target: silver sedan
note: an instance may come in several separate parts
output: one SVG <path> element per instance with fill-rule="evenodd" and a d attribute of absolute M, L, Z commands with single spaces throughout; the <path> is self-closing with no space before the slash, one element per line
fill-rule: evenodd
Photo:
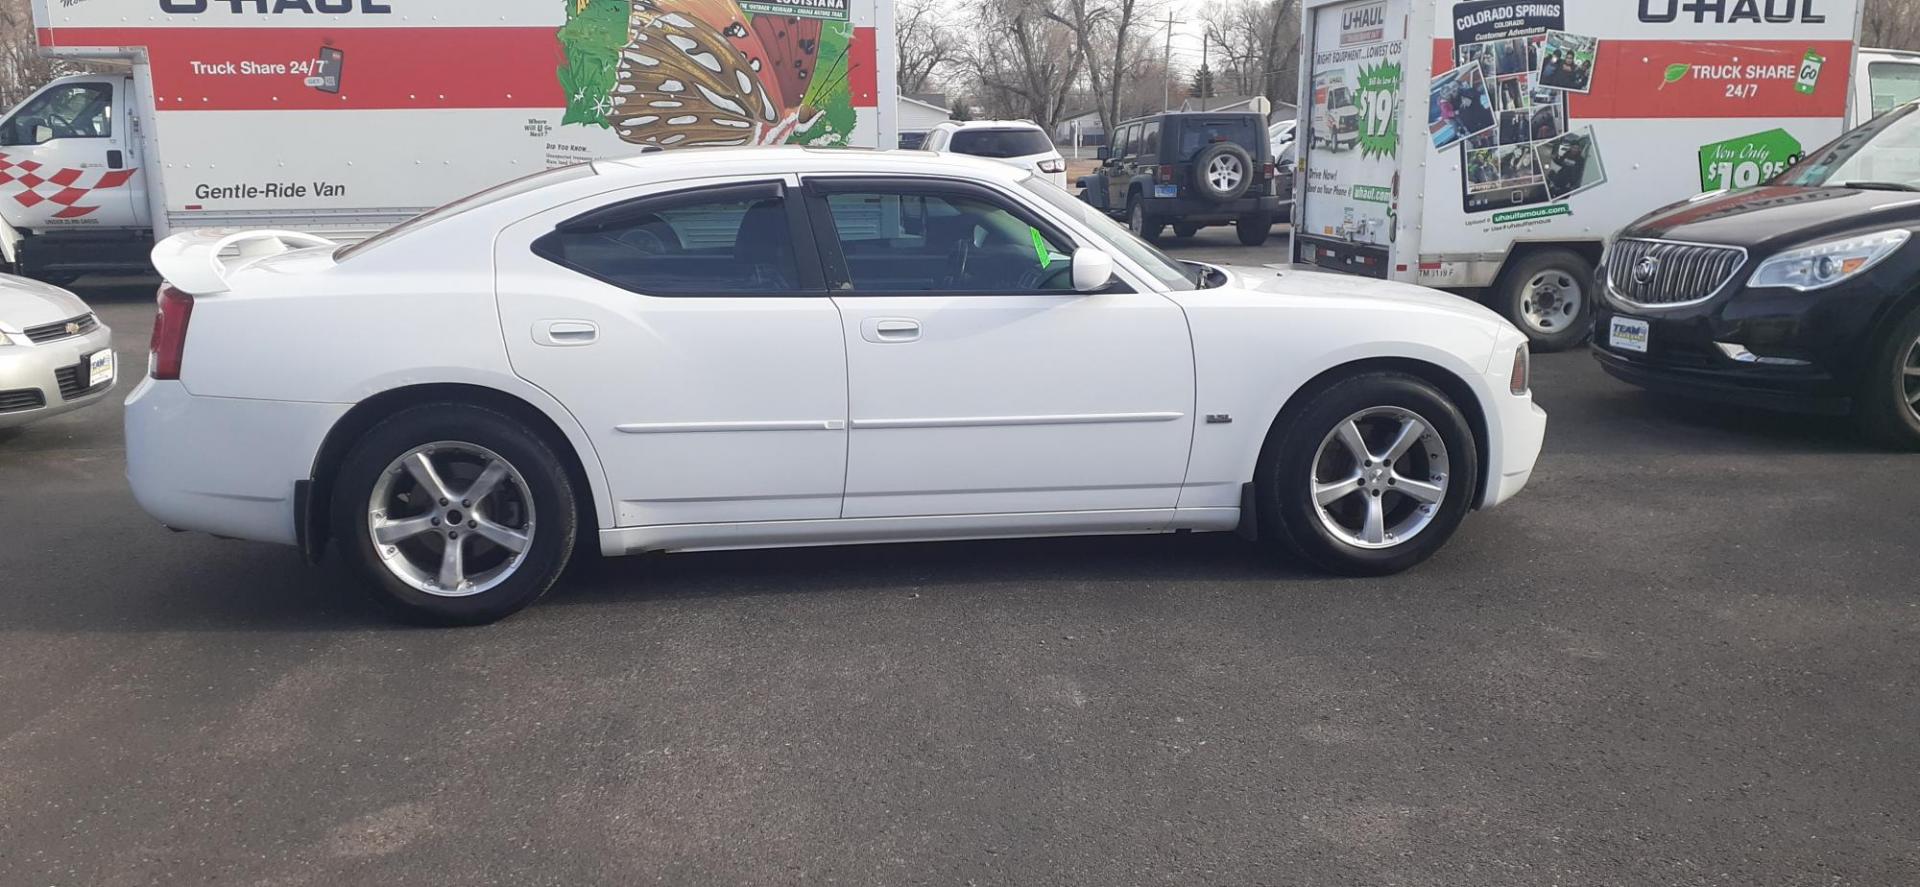
<path fill-rule="evenodd" d="M 78 297 L 63 289 L 16 276 L 0 274 L 0 429 L 9 428 L 88 406 L 104 398 L 113 386 L 118 369 L 111 343 L 111 332 Z"/>

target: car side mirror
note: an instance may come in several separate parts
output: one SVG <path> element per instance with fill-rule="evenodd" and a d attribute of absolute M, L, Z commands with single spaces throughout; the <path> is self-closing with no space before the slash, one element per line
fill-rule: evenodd
<path fill-rule="evenodd" d="M 1113 279 L 1113 259 L 1108 253 L 1095 248 L 1083 247 L 1075 251 L 1072 257 L 1072 277 L 1075 290 L 1082 293 L 1092 293 L 1105 289 Z"/>
<path fill-rule="evenodd" d="M 51 127 L 45 124 L 36 124 L 33 129 L 34 139 L 33 144 L 43 144 L 54 139 L 54 133 Z"/>
<path fill-rule="evenodd" d="M 1099 147 L 1096 155 L 1097 159 L 1103 162 L 1109 160 L 1111 157 L 1111 150 L 1107 147 Z"/>

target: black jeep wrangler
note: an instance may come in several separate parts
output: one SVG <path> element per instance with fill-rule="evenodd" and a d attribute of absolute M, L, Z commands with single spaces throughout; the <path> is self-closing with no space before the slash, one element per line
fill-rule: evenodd
<path fill-rule="evenodd" d="M 1135 234 L 1152 241 L 1169 224 L 1180 237 L 1189 237 L 1204 226 L 1235 224 L 1240 242 L 1249 246 L 1265 243 L 1275 220 L 1285 220 L 1292 201 L 1291 169 L 1276 169 L 1265 118 L 1253 113 L 1166 112 L 1119 124 L 1108 147 L 1100 149 L 1101 167 L 1078 181 L 1083 201 L 1112 215 L 1126 219 Z"/>

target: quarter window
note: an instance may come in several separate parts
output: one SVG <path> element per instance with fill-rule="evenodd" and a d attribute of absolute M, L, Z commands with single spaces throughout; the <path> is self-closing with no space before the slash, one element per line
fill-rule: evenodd
<path fill-rule="evenodd" d="M 10 145 L 35 145 L 56 139 L 75 138 L 109 138 L 112 134 L 112 88 L 106 84 L 80 83 L 50 89 L 21 106 L 0 131 L 0 142 Z"/>
<path fill-rule="evenodd" d="M 1144 126 L 1139 152 L 1143 155 L 1153 156 L 1158 154 L 1159 146 L 1160 125 L 1157 120 Z"/>
<path fill-rule="evenodd" d="M 597 210 L 564 223 L 532 245 L 536 254 L 565 267 L 637 293 L 655 295 L 778 294 L 803 290 L 785 200 L 772 184 L 727 190 L 721 194 L 710 192 L 636 199 Z"/>
<path fill-rule="evenodd" d="M 1071 247 L 1060 238 L 1033 225 L 1006 206 L 973 195 L 865 190 L 829 194 L 826 198 L 853 291 L 890 294 L 913 293 L 1019 294 L 1072 290 Z"/>

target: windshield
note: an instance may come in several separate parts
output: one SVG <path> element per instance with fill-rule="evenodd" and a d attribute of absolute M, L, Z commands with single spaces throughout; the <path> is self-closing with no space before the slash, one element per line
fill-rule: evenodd
<path fill-rule="evenodd" d="M 455 201 L 414 217 L 359 243 L 342 247 L 334 252 L 335 261 L 343 260 L 364 251 L 465 212 L 556 183 L 587 177 L 595 174 L 591 163 L 579 163 L 546 170 L 519 178 Z"/>
<path fill-rule="evenodd" d="M 1777 184 L 1809 187 L 1826 186 L 1879 187 L 1897 190 L 1920 187 L 1920 117 L 1915 117 L 1913 105 L 1899 108 L 1845 134 L 1833 142 L 1815 151 L 1786 171 L 1776 180 Z"/>
<path fill-rule="evenodd" d="M 1206 271 L 1200 267 L 1178 262 L 1137 237 L 1124 227 L 1062 189 L 1029 175 L 1020 182 L 1031 193 L 1100 234 L 1114 252 L 1121 253 L 1139 265 L 1172 290 L 1189 290 L 1200 288 Z"/>
<path fill-rule="evenodd" d="M 1023 157 L 1052 152 L 1053 145 L 1046 135 L 1037 129 L 1023 127 L 999 129 L 965 129 L 954 132 L 949 147 L 952 152 L 990 158 L 1006 158 Z"/>
<path fill-rule="evenodd" d="M 1898 106 L 1920 98 L 1920 63 L 1908 62 L 1871 62 L 1868 67 L 1871 103 L 1871 113 L 1875 116 L 1883 114 Z"/>

